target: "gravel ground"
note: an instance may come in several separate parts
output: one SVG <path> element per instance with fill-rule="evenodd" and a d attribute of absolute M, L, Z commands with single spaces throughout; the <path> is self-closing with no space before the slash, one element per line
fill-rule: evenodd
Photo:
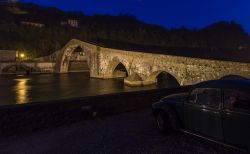
<path fill-rule="evenodd" d="M 69 153 L 74 154 L 80 153 L 113 154 L 134 153 L 139 154 L 146 153 L 144 154 L 188 153 L 209 153 L 213 154 L 222 153 L 228 154 L 241 152 L 236 151 L 211 142 L 200 139 L 196 137 L 181 133 L 176 133 L 165 136 L 159 134 L 155 126 L 155 122 L 149 108 L 144 110 L 136 111 L 108 117 L 95 119 L 57 128 L 45 130 L 33 133 L 5 138 L 0 138 L 0 154 L 10 154 L 14 153 L 21 154 L 23 153 L 28 154 L 57 154 Z"/>

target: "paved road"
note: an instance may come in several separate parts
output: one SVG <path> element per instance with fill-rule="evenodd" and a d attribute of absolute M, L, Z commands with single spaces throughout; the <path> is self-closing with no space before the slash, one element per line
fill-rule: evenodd
<path fill-rule="evenodd" d="M 157 131 L 150 109 L 146 109 L 140 111 L 120 114 L 115 116 L 96 119 L 66 126 L 23 135 L 0 139 L 0 154 L 10 154 L 14 153 L 21 154 L 23 153 L 28 154 L 54 154 L 73 153 L 71 154 L 80 153 L 113 154 L 134 153 L 139 154 L 146 153 L 144 154 L 189 153 L 210 153 L 214 154 L 221 153 L 239 153 L 239 151 L 235 151 L 214 143 L 209 142 L 192 136 L 181 133 L 176 133 L 171 135 L 163 136 Z"/>

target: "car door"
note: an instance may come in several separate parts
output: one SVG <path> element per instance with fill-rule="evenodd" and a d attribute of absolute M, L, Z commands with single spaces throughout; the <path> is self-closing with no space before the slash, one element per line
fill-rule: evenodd
<path fill-rule="evenodd" d="M 197 88 L 192 91 L 191 91 L 188 102 L 184 104 L 185 106 L 185 110 L 187 118 L 187 129 L 211 137 L 221 140 L 223 139 L 222 124 L 220 109 L 221 103 L 221 91 L 220 89 L 212 88 Z"/>
<path fill-rule="evenodd" d="M 225 89 L 223 93 L 224 93 L 224 103 L 222 113 L 222 119 L 224 136 L 224 140 L 228 143 L 240 146 L 245 147 L 250 145 L 250 97 L 249 93 L 250 91 L 244 91 L 232 89 Z"/>

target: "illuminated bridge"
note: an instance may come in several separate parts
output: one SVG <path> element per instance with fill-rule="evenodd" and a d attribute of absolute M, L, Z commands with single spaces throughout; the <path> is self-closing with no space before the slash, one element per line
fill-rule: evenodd
<path fill-rule="evenodd" d="M 61 73 L 65 73 L 75 71 L 89 71 L 91 77 L 107 79 L 108 78 L 116 78 L 120 77 L 124 78 L 124 83 L 132 86 L 147 85 L 162 82 L 169 82 L 180 85 L 187 85 L 206 80 L 217 79 L 230 76 L 241 76 L 246 78 L 250 77 L 250 63 L 231 62 L 229 61 L 213 60 L 185 57 L 160 54 L 144 53 L 140 52 L 120 50 L 102 47 L 74 39 L 69 42 L 60 50 L 49 56 L 36 59 L 36 61 L 33 66 L 29 65 L 29 67 L 39 68 L 42 71 L 44 67 L 52 72 Z M 0 66 L 1 72 L 7 67 Z M 42 66 L 43 61 L 44 65 Z M 24 65 L 28 65 L 28 63 Z"/>

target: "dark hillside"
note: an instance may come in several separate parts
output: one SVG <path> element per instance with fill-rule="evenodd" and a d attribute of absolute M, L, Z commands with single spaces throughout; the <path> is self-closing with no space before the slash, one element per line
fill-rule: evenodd
<path fill-rule="evenodd" d="M 0 49 L 15 49 L 20 50 L 29 54 L 30 58 L 47 55 L 61 48 L 70 40 L 74 38 L 93 43 L 103 46 L 113 48 L 158 53 L 196 57 L 250 62 L 250 37 L 244 30 L 240 24 L 233 22 L 218 22 L 201 29 L 190 30 L 185 28 L 173 29 L 168 29 L 160 26 L 148 24 L 138 20 L 132 15 L 121 14 L 116 16 L 106 15 L 87 16 L 80 12 L 65 12 L 56 8 L 39 6 L 34 4 L 18 3 L 11 4 L 2 2 L 0 12 Z M 77 26 L 70 25 L 69 21 L 77 21 Z"/>

